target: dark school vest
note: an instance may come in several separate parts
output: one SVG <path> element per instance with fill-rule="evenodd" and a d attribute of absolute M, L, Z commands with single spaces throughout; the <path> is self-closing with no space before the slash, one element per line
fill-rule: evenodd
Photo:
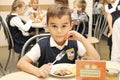
<path fill-rule="evenodd" d="M 14 17 L 16 17 L 16 15 L 8 15 L 6 20 L 11 33 L 13 40 L 14 44 L 14 48 L 15 52 L 20 53 L 21 53 L 21 50 L 24 44 L 30 37 L 31 36 L 24 36 L 20 30 L 19 30 L 17 26 L 11 26 L 10 24 L 10 20 Z M 22 22 L 24 23 L 23 20 Z"/>
<path fill-rule="evenodd" d="M 112 17 L 112 25 L 120 16 L 120 10 L 118 10 L 118 6 L 120 6 L 120 0 L 118 3 L 115 11 L 111 13 Z M 108 4 L 108 9 L 111 9 L 113 6 L 110 4 Z"/>
<path fill-rule="evenodd" d="M 56 64 L 59 63 L 75 63 L 75 61 L 77 58 L 77 52 L 78 50 L 77 41 L 73 40 L 69 40 L 68 43 L 67 47 L 66 45 L 62 50 L 57 49 L 59 48 L 54 47 L 50 47 L 50 37 L 46 37 L 48 38 L 45 38 L 39 41 L 38 43 L 40 47 L 41 51 L 41 55 L 38 61 L 39 65 L 38 64 L 39 67 L 43 65 L 43 64 L 52 63 L 55 59 L 57 55 L 58 54 L 63 50 L 67 51 L 66 52 L 65 56 L 59 61 L 56 62 Z M 68 59 L 69 53 L 73 53 L 74 54 L 74 58 L 71 60 L 72 59 Z M 73 50 L 74 48 L 74 52 Z"/>

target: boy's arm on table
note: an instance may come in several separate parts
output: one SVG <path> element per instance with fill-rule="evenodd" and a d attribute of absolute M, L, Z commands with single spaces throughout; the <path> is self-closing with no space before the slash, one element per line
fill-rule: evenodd
<path fill-rule="evenodd" d="M 31 59 L 27 56 L 26 55 L 22 57 L 17 64 L 17 67 L 21 70 L 34 75 L 38 77 L 45 77 L 49 74 L 50 68 L 50 64 L 45 64 L 39 68 L 38 67 L 33 65 L 32 63 L 33 63 Z"/>

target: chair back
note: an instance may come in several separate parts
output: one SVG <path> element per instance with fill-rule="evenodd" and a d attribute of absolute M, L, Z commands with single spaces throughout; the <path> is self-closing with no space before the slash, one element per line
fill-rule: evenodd
<path fill-rule="evenodd" d="M 79 28 L 82 27 L 81 35 L 82 34 L 83 35 L 85 31 L 86 26 L 85 25 L 85 21 L 79 19 L 75 19 L 71 21 L 74 23 L 73 27 L 73 31 L 74 30 L 78 32 Z M 79 25 L 83 24 L 82 25 L 82 26 Z M 76 24 L 77 27 L 75 27 Z"/>
<path fill-rule="evenodd" d="M 100 40 L 102 36 L 102 35 L 106 29 L 107 27 L 108 29 L 108 22 L 106 16 L 107 15 L 101 14 L 100 14 L 97 19 L 95 26 L 94 32 L 93 36 L 96 37 L 100 42 Z"/>
<path fill-rule="evenodd" d="M 10 70 L 12 68 L 12 64 L 13 62 L 12 61 L 14 60 L 11 60 L 11 63 L 10 60 L 11 59 L 14 59 L 14 44 L 12 36 L 8 26 L 5 19 L 1 16 L 0 17 L 0 21 L 2 26 L 4 30 L 5 35 L 7 39 L 9 52 L 9 54 L 5 67 L 5 71 L 7 69 L 9 62 L 10 62 Z M 12 53 L 12 54 L 11 55 L 11 53 Z"/>
<path fill-rule="evenodd" d="M 11 49 L 14 49 L 14 44 L 12 36 L 8 26 L 5 20 L 1 15 L 0 17 L 1 25 L 3 26 L 4 32 L 8 42 L 9 47 L 9 51 Z"/>
<path fill-rule="evenodd" d="M 93 14 L 92 17 L 92 25 L 95 26 L 97 20 L 100 14 Z"/>
<path fill-rule="evenodd" d="M 38 42 L 41 38 L 42 39 L 47 36 L 51 36 L 50 35 L 49 33 L 43 33 L 36 35 L 27 40 L 23 47 L 20 55 L 19 58 L 23 56 L 24 55 L 25 55 L 27 49 L 28 51 L 28 47 L 30 51 L 30 47 L 29 47 L 32 42 L 33 45 L 33 41 L 37 40 Z M 31 48 L 33 46 L 32 44 Z"/>

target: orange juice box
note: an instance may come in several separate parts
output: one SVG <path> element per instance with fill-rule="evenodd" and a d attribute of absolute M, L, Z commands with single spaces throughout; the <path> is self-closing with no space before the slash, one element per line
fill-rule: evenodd
<path fill-rule="evenodd" d="M 76 60 L 76 80 L 106 80 L 106 62 L 102 61 L 88 60 Z"/>

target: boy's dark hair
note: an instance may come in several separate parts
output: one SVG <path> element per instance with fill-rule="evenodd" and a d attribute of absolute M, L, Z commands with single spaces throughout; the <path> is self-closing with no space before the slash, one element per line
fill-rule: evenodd
<path fill-rule="evenodd" d="M 56 2 L 54 3 L 61 4 L 68 6 L 69 3 L 68 0 L 53 0 Z"/>
<path fill-rule="evenodd" d="M 69 17 L 70 23 L 71 21 L 71 10 L 69 9 L 70 8 L 61 4 L 55 4 L 51 6 L 50 6 L 47 11 L 47 24 L 49 22 L 49 18 L 52 17 L 56 17 L 60 18 L 65 15 L 68 15 Z"/>

